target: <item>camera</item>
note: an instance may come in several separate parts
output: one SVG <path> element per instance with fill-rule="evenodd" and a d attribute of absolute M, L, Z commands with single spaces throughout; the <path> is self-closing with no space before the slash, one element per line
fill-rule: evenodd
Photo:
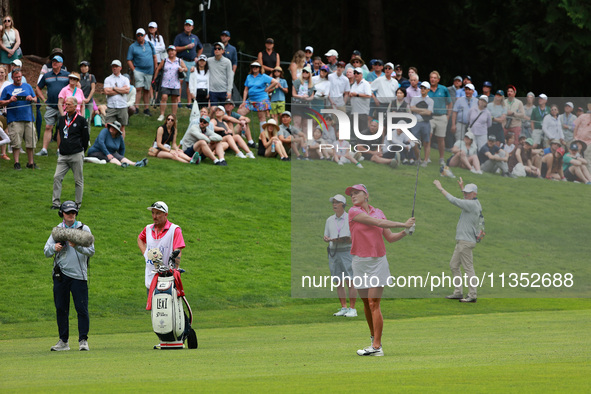
<path fill-rule="evenodd" d="M 53 277 L 59 281 L 60 283 L 62 280 L 62 273 L 61 269 L 59 265 L 55 265 L 53 269 Z"/>

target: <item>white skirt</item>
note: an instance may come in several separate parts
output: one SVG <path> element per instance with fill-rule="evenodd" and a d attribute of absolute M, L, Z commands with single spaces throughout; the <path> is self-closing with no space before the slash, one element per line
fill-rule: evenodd
<path fill-rule="evenodd" d="M 380 287 L 386 287 L 392 280 L 389 268 L 389 264 L 385 255 L 380 257 L 365 257 L 353 256 L 352 264 L 353 272 L 353 284 L 356 289 L 364 289 Z"/>

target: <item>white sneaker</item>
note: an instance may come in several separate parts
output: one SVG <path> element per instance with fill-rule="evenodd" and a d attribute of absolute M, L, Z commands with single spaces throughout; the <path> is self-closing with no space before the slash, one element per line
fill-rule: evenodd
<path fill-rule="evenodd" d="M 359 168 L 364 168 L 361 163 L 357 163 L 356 167 L 357 166 Z"/>
<path fill-rule="evenodd" d="M 79 350 L 82 351 L 89 351 L 89 348 L 87 340 L 82 340 L 80 341 L 79 342 Z"/>
<path fill-rule="evenodd" d="M 160 115 L 157 119 L 157 121 L 161 122 L 162 121 L 164 120 L 164 115 Z"/>
<path fill-rule="evenodd" d="M 247 157 L 243 154 L 245 153 L 239 152 L 236 155 L 236 157 L 243 159 L 244 159 Z"/>
<path fill-rule="evenodd" d="M 35 154 L 35 156 L 47 156 L 48 154 L 47 150 L 42 148 L 40 151 Z"/>
<path fill-rule="evenodd" d="M 356 309 L 352 308 L 349 308 L 349 311 L 343 316 L 348 317 L 358 317 Z"/>
<path fill-rule="evenodd" d="M 339 311 L 333 314 L 333 316 L 345 316 L 346 314 L 349 310 L 349 308 L 343 307 L 339 310 Z"/>
<path fill-rule="evenodd" d="M 246 157 L 251 159 L 255 159 L 255 157 L 253 153 L 252 152 L 248 152 L 246 155 Z"/>
<path fill-rule="evenodd" d="M 473 166 L 470 170 L 470 172 L 475 173 L 473 174 L 478 174 L 478 173 L 474 167 Z"/>
<path fill-rule="evenodd" d="M 369 346 L 365 348 L 357 351 L 358 356 L 382 356 L 384 355 L 383 351 L 381 347 L 377 349 L 373 348 L 373 346 Z"/>
<path fill-rule="evenodd" d="M 70 348 L 68 342 L 64 342 L 60 339 L 57 343 L 57 344 L 51 347 L 51 351 L 66 351 L 70 350 Z"/>

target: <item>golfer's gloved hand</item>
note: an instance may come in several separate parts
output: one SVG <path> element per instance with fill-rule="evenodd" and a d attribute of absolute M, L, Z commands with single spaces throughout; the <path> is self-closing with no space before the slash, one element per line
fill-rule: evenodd
<path fill-rule="evenodd" d="M 416 224 L 414 224 L 409 228 L 405 228 L 405 230 L 404 230 L 407 235 L 411 235 L 413 234 L 415 230 Z"/>

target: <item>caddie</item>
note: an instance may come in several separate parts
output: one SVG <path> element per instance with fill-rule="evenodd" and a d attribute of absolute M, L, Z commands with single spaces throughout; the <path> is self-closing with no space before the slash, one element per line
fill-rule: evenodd
<path fill-rule="evenodd" d="M 168 221 L 168 205 L 162 201 L 158 201 L 146 208 L 152 212 L 153 224 L 147 225 L 138 236 L 138 246 L 146 261 L 145 274 L 145 287 L 149 290 L 154 274 L 154 264 L 147 254 L 147 251 L 157 247 L 162 253 L 162 262 L 166 264 L 169 260 L 171 254 L 174 250 L 186 248 L 181 228 L 179 226 Z M 179 255 L 175 262 L 175 269 L 179 266 L 181 255 Z"/>
<path fill-rule="evenodd" d="M 88 259 L 95 254 L 94 241 L 89 227 L 77 220 L 78 206 L 74 201 L 65 201 L 60 207 L 58 214 L 63 220 L 57 226 L 49 237 L 44 248 L 45 257 L 54 257 L 53 272 L 53 291 L 59 335 L 59 340 L 56 345 L 51 347 L 51 351 L 65 351 L 70 350 L 69 343 L 69 324 L 70 292 L 73 299 L 78 318 L 79 344 L 79 351 L 89 351 L 88 340 L 89 323 L 88 302 Z M 62 234 L 64 239 L 57 237 Z"/>

